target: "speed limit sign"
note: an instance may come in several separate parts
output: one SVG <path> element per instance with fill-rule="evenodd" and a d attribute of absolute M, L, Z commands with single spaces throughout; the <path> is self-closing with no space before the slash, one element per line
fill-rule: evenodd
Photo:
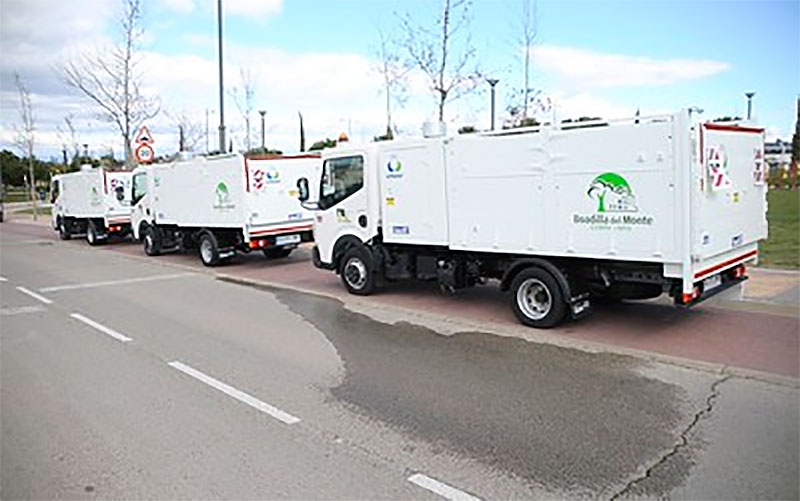
<path fill-rule="evenodd" d="M 135 157 L 139 163 L 149 163 L 153 161 L 155 155 L 153 148 L 149 144 L 145 143 L 141 143 L 136 147 L 135 152 Z"/>

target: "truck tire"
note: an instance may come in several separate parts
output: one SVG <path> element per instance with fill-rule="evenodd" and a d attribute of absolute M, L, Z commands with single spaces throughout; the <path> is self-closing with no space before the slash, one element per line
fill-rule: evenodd
<path fill-rule="evenodd" d="M 263 249 L 263 253 L 267 259 L 275 259 L 284 258 L 288 257 L 291 253 L 293 249 L 291 248 L 280 247 L 276 248 L 271 248 Z"/>
<path fill-rule="evenodd" d="M 219 247 L 217 239 L 211 232 L 203 232 L 199 238 L 198 245 L 200 258 L 203 264 L 204 265 L 210 267 L 216 266 L 220 261 Z"/>
<path fill-rule="evenodd" d="M 156 256 L 160 255 L 162 247 L 163 237 L 161 230 L 154 226 L 147 226 L 144 231 L 143 242 L 144 251 L 149 256 Z"/>
<path fill-rule="evenodd" d="M 561 323 L 565 318 L 567 311 L 567 305 L 562 291 L 555 278 L 547 271 L 538 267 L 529 267 L 519 272 L 514 278 L 511 284 L 512 295 L 511 300 L 514 313 L 518 320 L 524 325 L 537 328 L 551 328 Z"/>
<path fill-rule="evenodd" d="M 103 242 L 102 241 L 96 225 L 93 221 L 90 220 L 87 225 L 86 236 L 86 240 L 90 246 L 96 246 Z"/>
<path fill-rule="evenodd" d="M 60 218 L 58 220 L 58 228 L 59 236 L 61 240 L 70 240 L 72 235 L 69 227 L 67 221 L 66 223 L 64 219 Z"/>
<path fill-rule="evenodd" d="M 352 294 L 365 296 L 370 294 L 374 291 L 375 285 L 372 257 L 368 249 L 362 246 L 354 246 L 347 250 L 342 258 L 341 273 L 340 271 L 341 278 L 347 290 Z"/>

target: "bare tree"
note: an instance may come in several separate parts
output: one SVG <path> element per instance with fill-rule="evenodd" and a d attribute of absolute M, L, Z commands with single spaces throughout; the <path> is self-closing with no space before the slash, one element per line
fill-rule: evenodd
<path fill-rule="evenodd" d="M 87 52 L 76 58 L 68 61 L 61 66 L 61 72 L 66 83 L 79 90 L 102 110 L 100 114 L 102 119 L 115 125 L 122 137 L 126 164 L 133 163 L 131 144 L 136 128 L 144 122 L 156 116 L 160 110 L 159 98 L 146 95 L 143 90 L 143 75 L 137 68 L 140 62 L 138 42 L 142 34 L 140 0 L 122 0 L 124 9 L 120 24 L 123 39 L 115 45 L 105 50 Z"/>
<path fill-rule="evenodd" d="M 469 31 L 469 9 L 471 5 L 470 0 L 443 0 L 441 13 L 437 18 L 433 28 L 414 24 L 408 14 L 401 18 L 401 24 L 405 37 L 404 45 L 410 57 L 410 65 L 421 70 L 430 81 L 431 89 L 437 100 L 439 122 L 444 121 L 444 110 L 445 104 L 475 90 L 482 77 L 477 65 L 473 65 L 475 50 L 471 43 L 471 37 Z"/>
<path fill-rule="evenodd" d="M 15 127 L 16 132 L 15 143 L 20 150 L 23 156 L 27 156 L 29 170 L 28 179 L 29 177 L 30 198 L 33 210 L 33 219 L 37 220 L 37 194 L 36 194 L 33 152 L 35 144 L 35 121 L 31 99 L 29 90 L 18 73 L 14 73 L 15 82 L 19 95 L 20 101 L 19 112 L 21 124 Z"/>
<path fill-rule="evenodd" d="M 386 113 L 387 123 L 384 139 L 392 139 L 394 135 L 392 125 L 392 101 L 399 106 L 403 106 L 406 100 L 407 84 L 409 69 L 403 62 L 399 56 L 395 42 L 387 38 L 383 30 L 379 28 L 378 32 L 380 45 L 376 48 L 376 54 L 378 58 L 376 69 L 380 74 L 383 80 L 383 91 L 385 95 Z"/>
<path fill-rule="evenodd" d="M 178 129 L 180 138 L 179 145 L 179 151 L 195 151 L 198 145 L 205 138 L 205 131 L 202 124 L 192 119 L 189 115 L 184 112 L 166 112 L 167 115 Z"/>
<path fill-rule="evenodd" d="M 57 135 L 62 145 L 65 167 L 67 166 L 74 160 L 80 156 L 80 150 L 76 132 L 73 121 L 74 121 L 74 114 L 70 113 L 64 117 L 64 123 L 65 127 L 61 125 L 57 126 Z M 71 150 L 71 159 L 66 153 Z"/>
<path fill-rule="evenodd" d="M 245 123 L 245 150 L 250 152 L 251 146 L 251 135 L 250 116 L 254 108 L 253 102 L 255 95 L 255 90 L 254 77 L 250 69 L 240 68 L 240 72 L 241 88 L 234 86 L 230 93 Z"/>
<path fill-rule="evenodd" d="M 523 104 L 523 109 L 522 116 L 523 120 L 528 119 L 528 109 L 530 98 L 531 89 L 530 80 L 530 74 L 533 56 L 532 52 L 537 38 L 538 30 L 538 19 L 537 10 L 538 4 L 537 0 L 522 0 L 522 16 L 520 21 L 521 25 L 521 36 L 519 41 L 522 45 L 524 50 L 523 60 L 524 76 L 524 85 L 522 90 Z"/>

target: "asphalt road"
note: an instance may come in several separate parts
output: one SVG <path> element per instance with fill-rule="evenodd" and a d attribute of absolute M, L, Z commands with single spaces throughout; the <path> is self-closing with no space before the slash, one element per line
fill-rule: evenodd
<path fill-rule="evenodd" d="M 800 403 L 797 387 L 708 372 L 620 354 L 584 350 L 481 332 L 443 332 L 436 322 L 386 322 L 403 314 L 386 303 L 358 313 L 338 300 L 280 288 L 241 286 L 200 271 L 164 265 L 170 260 L 146 260 L 37 236 L 5 225 L 0 230 L 0 493 L 2 499 L 97 499 L 120 498 L 175 499 L 352 499 L 587 498 L 798 499 Z"/>

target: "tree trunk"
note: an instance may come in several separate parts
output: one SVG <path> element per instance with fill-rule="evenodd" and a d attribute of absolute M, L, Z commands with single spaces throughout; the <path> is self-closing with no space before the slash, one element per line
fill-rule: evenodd
<path fill-rule="evenodd" d="M 37 221 L 37 201 L 38 195 L 36 192 L 34 167 L 33 162 L 32 151 L 29 147 L 29 154 L 28 158 L 29 166 L 30 192 L 33 214 L 33 219 Z"/>

